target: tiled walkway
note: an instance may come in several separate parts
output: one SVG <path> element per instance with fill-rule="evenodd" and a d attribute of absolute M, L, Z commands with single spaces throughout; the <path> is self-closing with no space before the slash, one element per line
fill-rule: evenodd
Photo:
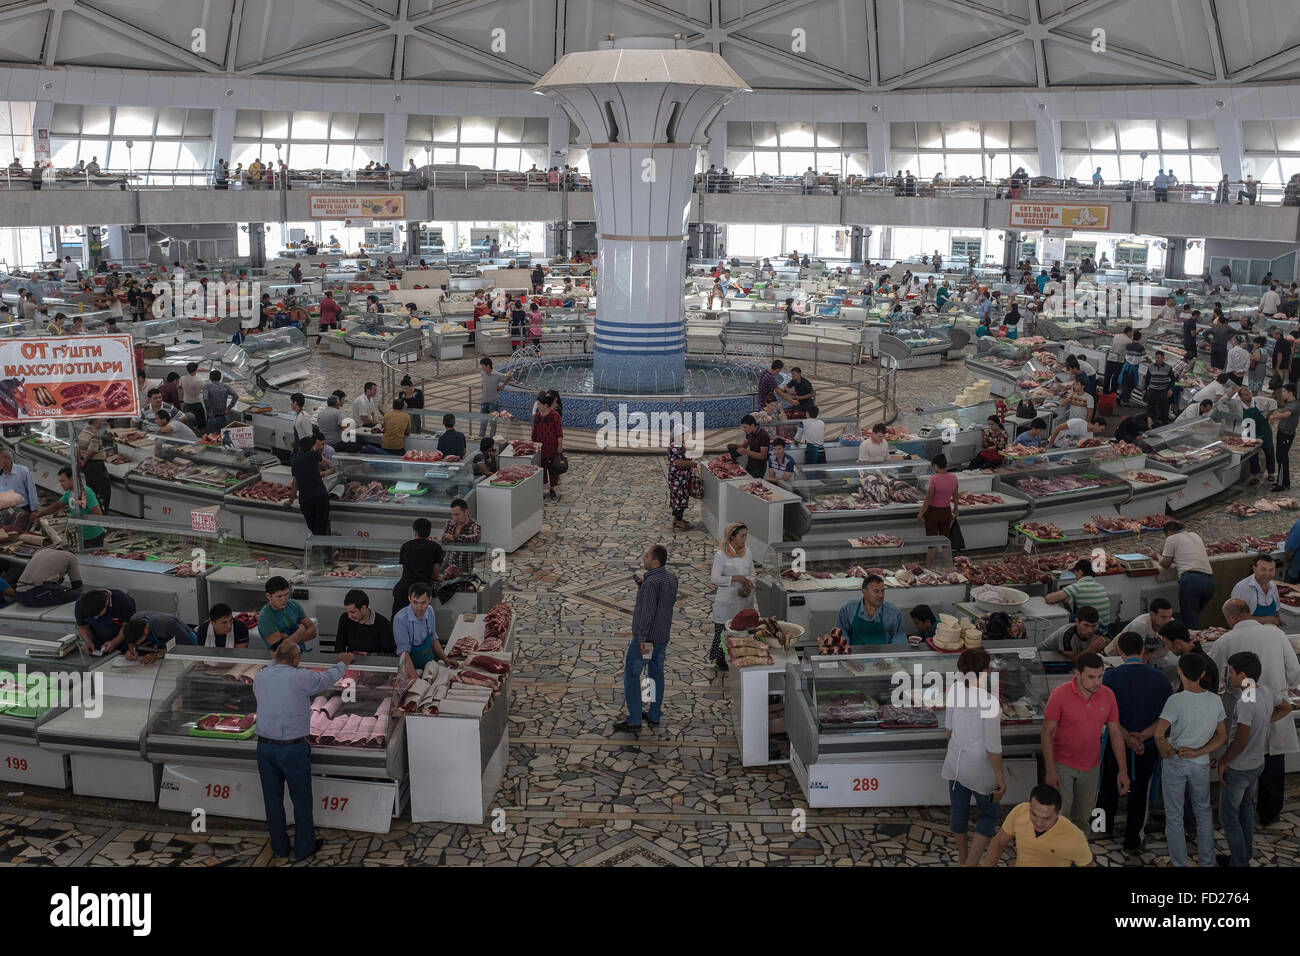
<path fill-rule="evenodd" d="M 486 826 L 414 825 L 399 819 L 386 836 L 325 831 L 328 842 L 316 865 L 472 864 L 493 865 L 952 865 L 946 807 L 808 812 L 803 830 L 795 826 L 803 798 L 788 767 L 742 768 L 731 722 L 729 694 L 704 658 L 711 635 L 708 572 L 713 544 L 702 531 L 674 532 L 665 507 L 665 468 L 660 458 L 574 454 L 559 503 L 546 505 L 544 532 L 511 557 L 508 598 L 516 610 L 517 658 L 510 712 L 511 757 L 496 806 L 504 811 L 504 833 Z M 191 834 L 188 817 L 145 805 L 9 787 L 0 791 L 0 864 L 275 865 L 260 826 L 210 818 L 208 835 Z M 621 715 L 621 672 L 634 594 L 631 576 L 646 546 L 663 541 L 682 583 L 667 666 L 664 723 L 635 740 L 611 735 L 610 724 Z M 1294 777 L 1286 813 L 1269 829 L 1257 832 L 1257 855 L 1261 864 L 1293 866 L 1300 862 L 1300 778 Z M 962 366 L 901 375 L 899 407 L 934 403 L 927 395 L 955 393 L 969 378 Z M 1287 515 L 1239 521 L 1208 511 L 1192 523 L 1214 537 L 1264 533 L 1287 526 Z M 1134 864 L 1115 841 L 1095 841 L 1094 848 L 1102 865 Z M 1156 833 L 1140 861 L 1148 865 L 1167 864 L 1162 833 Z"/>

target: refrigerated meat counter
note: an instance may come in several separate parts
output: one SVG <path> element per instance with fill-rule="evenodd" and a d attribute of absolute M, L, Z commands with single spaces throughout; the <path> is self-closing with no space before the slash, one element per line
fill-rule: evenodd
<path fill-rule="evenodd" d="M 918 604 L 928 604 L 936 614 L 966 599 L 967 585 L 954 577 L 950 540 L 941 536 L 925 536 L 920 528 L 900 544 L 860 545 L 853 539 L 778 544 L 772 547 L 772 562 L 757 575 L 754 586 L 760 615 L 794 623 L 806 628 L 800 643 L 812 645 L 833 626 L 841 606 L 860 597 L 862 577 L 853 570 L 881 573 L 886 582 L 886 600 L 906 614 Z M 920 566 L 939 580 L 933 581 L 914 572 L 918 580 L 908 585 L 892 575 L 909 565 Z"/>
<path fill-rule="evenodd" d="M 1186 478 L 1186 484 L 1169 495 L 1169 506 L 1174 512 L 1214 497 L 1238 483 L 1243 477 L 1245 460 L 1260 451 L 1258 442 L 1248 447 L 1231 447 L 1228 443 L 1229 437 L 1220 424 L 1207 417 L 1198 420 L 1172 424 L 1147 431 L 1141 438 L 1142 446 L 1147 450 L 1149 463 L 1177 471 Z M 1245 441 L 1233 435 L 1237 442 Z"/>
<path fill-rule="evenodd" d="M 957 655 L 911 650 L 899 645 L 885 645 L 858 653 L 831 657 L 812 656 L 787 664 L 785 708 L 791 747 L 791 767 L 810 807 L 943 805 L 948 798 L 948 786 L 939 771 L 947 751 L 947 738 L 941 723 L 945 686 L 956 670 Z M 1022 802 L 1037 782 L 1036 755 L 1048 695 L 1042 667 L 1035 649 L 992 642 L 985 645 L 993 660 L 987 689 L 1002 709 L 1003 768 L 1008 787 L 1006 801 Z M 921 674 L 936 674 L 941 686 L 913 686 Z M 908 707 L 894 704 L 900 683 L 908 699 Z"/>
<path fill-rule="evenodd" d="M 940 327 L 927 327 L 922 324 L 896 326 L 889 332 L 880 334 L 875 345 L 882 366 L 899 369 L 915 369 L 939 366 L 948 352 L 954 348 L 952 340 L 947 330 Z"/>
<path fill-rule="evenodd" d="M 160 661 L 149 707 L 145 746 L 147 759 L 163 766 L 159 808 L 190 813 L 198 807 L 213 815 L 264 820 L 264 807 L 256 760 L 254 675 L 269 663 L 265 651 L 176 646 Z M 410 679 L 397 658 L 371 654 L 354 660 L 344 676 L 355 681 L 350 694 L 338 683 L 318 696 L 326 698 L 331 718 L 354 715 L 361 719 L 389 715 L 382 731 L 372 722 L 366 737 L 348 742 L 312 743 L 311 754 L 316 825 L 385 833 L 404 805 L 407 770 L 404 724 L 400 710 L 393 712 Z M 299 666 L 323 671 L 336 661 L 335 655 L 304 653 Z M 232 718 L 228 732 L 213 728 L 213 718 Z"/>
<path fill-rule="evenodd" d="M 1028 499 L 1030 509 L 1027 517 L 1034 522 L 1055 524 L 1068 536 L 1076 538 L 1085 534 L 1083 525 L 1095 515 L 1111 517 L 1118 514 L 1118 507 L 1133 495 L 1133 486 L 1127 481 L 1097 467 L 1095 463 L 1073 448 L 1045 454 L 1028 462 L 996 471 L 993 491 L 1004 494 L 1014 494 Z"/>
<path fill-rule="evenodd" d="M 141 518 L 159 522 L 187 522 L 192 510 L 222 506 L 227 494 L 254 483 L 262 470 L 278 463 L 273 456 L 253 451 L 246 452 L 223 446 L 180 441 L 161 434 L 155 440 L 155 457 L 136 462 L 124 479 L 126 489 L 141 499 Z M 219 527 L 226 531 L 239 533 L 238 521 L 223 511 L 219 513 Z"/>

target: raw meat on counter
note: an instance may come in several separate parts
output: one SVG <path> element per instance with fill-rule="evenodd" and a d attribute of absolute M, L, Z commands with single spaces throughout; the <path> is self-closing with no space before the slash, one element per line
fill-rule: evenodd
<path fill-rule="evenodd" d="M 1018 443 L 1014 443 L 1006 446 L 1002 451 L 1003 457 L 1032 457 L 1041 454 L 1043 450 L 1038 447 L 1022 445 Z"/>
<path fill-rule="evenodd" d="M 271 503 L 278 503 L 290 500 L 291 486 L 284 484 L 272 482 L 258 481 L 252 485 L 234 492 L 235 496 L 252 500 L 263 501 Z"/>
<path fill-rule="evenodd" d="M 774 489 L 762 481 L 753 481 L 740 486 L 740 490 L 760 498 L 766 501 L 771 502 L 776 500 L 776 495 Z"/>
<path fill-rule="evenodd" d="M 882 724 L 912 727 L 927 727 L 936 726 L 938 722 L 936 715 L 928 709 L 915 707 L 899 707 L 892 705 L 886 705 L 880 708 L 880 717 Z"/>
<path fill-rule="evenodd" d="M 511 452 L 511 457 L 528 457 L 536 453 L 540 446 L 530 441 L 522 441 L 518 440 L 511 443 L 508 450 Z"/>
<path fill-rule="evenodd" d="M 373 481 L 365 484 L 359 481 L 351 481 L 346 483 L 342 495 L 342 500 L 355 502 L 376 501 L 386 501 L 388 496 L 384 486 L 381 482 Z"/>
<path fill-rule="evenodd" d="M 447 652 L 448 659 L 455 660 L 461 660 L 477 650 L 479 645 L 477 639 L 469 635 L 464 635 L 456 640 L 452 646 Z"/>
<path fill-rule="evenodd" d="M 1108 443 L 1107 439 L 1094 436 L 1088 438 L 1082 439 L 1077 442 L 1075 447 L 1080 448 L 1084 448 L 1099 447 Z"/>
<path fill-rule="evenodd" d="M 1228 514 L 1240 517 L 1249 517 L 1259 514 L 1260 510 L 1252 506 L 1240 502 L 1236 502 L 1228 505 L 1225 511 Z"/>
<path fill-rule="evenodd" d="M 1275 502 L 1262 498 L 1253 502 L 1251 506 L 1261 512 L 1279 512 L 1282 510 Z"/>
<path fill-rule="evenodd" d="M 442 452 L 438 451 L 428 452 L 411 450 L 406 452 L 403 456 L 403 460 L 408 461 L 415 461 L 433 463 L 439 462 L 444 460 L 444 456 Z"/>
<path fill-rule="evenodd" d="M 443 460 L 449 463 L 457 463 L 461 461 L 461 456 L 455 455 L 447 455 Z"/>
<path fill-rule="evenodd" d="M 512 610 L 506 602 L 499 602 L 490 609 L 484 616 L 484 637 L 478 648 L 482 651 L 499 651 L 504 650 L 504 641 L 509 632 L 512 619 Z"/>
<path fill-rule="evenodd" d="M 1162 529 L 1171 521 L 1176 520 L 1167 514 L 1150 514 L 1139 519 L 1142 528 L 1149 529 Z"/>
<path fill-rule="evenodd" d="M 1197 631 L 1193 631 L 1191 635 L 1194 641 L 1205 643 L 1212 642 L 1227 633 L 1227 629 L 1220 627 L 1207 627 Z"/>
<path fill-rule="evenodd" d="M 1237 553 L 1241 551 L 1241 547 L 1240 542 L 1234 542 L 1220 541 L 1206 543 L 1206 550 L 1208 555 L 1221 555 Z"/>
<path fill-rule="evenodd" d="M 201 730 L 228 733 L 241 733 L 247 731 L 255 725 L 256 719 L 256 713 L 244 715 L 230 714 L 208 714 L 196 722 L 196 726 Z"/>
<path fill-rule="evenodd" d="M 965 555 L 957 555 L 953 562 L 956 570 L 964 576 L 971 585 L 994 585 L 999 586 L 1040 582 L 1051 585 L 1053 579 L 1051 573 L 1042 569 L 1037 560 L 1026 555 L 1016 555 L 1008 556 L 999 561 L 989 562 L 976 567 Z"/>
<path fill-rule="evenodd" d="M 1142 471 L 1133 471 L 1128 473 L 1124 476 L 1129 480 L 1144 483 L 1154 484 L 1163 482 L 1169 480 L 1167 477 Z"/>
<path fill-rule="evenodd" d="M 1270 552 L 1275 550 L 1286 540 L 1287 532 L 1279 532 L 1271 536 L 1263 537 L 1248 536 L 1241 540 L 1247 550 Z"/>
<path fill-rule="evenodd" d="M 748 473 L 740 467 L 727 455 L 723 455 L 709 462 L 707 467 L 716 477 L 722 480 L 727 480 L 735 478 L 747 477 Z"/>
<path fill-rule="evenodd" d="M 901 547 L 905 544 L 901 538 L 888 534 L 876 534 L 868 536 L 859 537 L 850 542 L 863 547 Z"/>
<path fill-rule="evenodd" d="M 886 441 L 900 441 L 913 440 L 913 437 L 905 426 L 886 426 Z"/>
<path fill-rule="evenodd" d="M 1031 496 L 1039 496 L 1097 487 L 1116 482 L 1103 480 L 1106 476 L 1091 476 L 1087 478 L 1071 475 L 1063 475 L 1047 479 L 1028 477 L 1019 479 L 1016 483 L 1019 490 Z"/>
<path fill-rule="evenodd" d="M 1052 523 L 1044 522 L 1023 522 L 1017 526 L 1019 530 L 1039 539 L 1052 541 L 1057 540 L 1064 540 L 1066 536 L 1064 531 L 1058 526 Z"/>
<path fill-rule="evenodd" d="M 1142 448 L 1129 442 L 1113 441 L 1108 443 L 1103 442 L 1106 446 L 1093 455 L 1093 461 L 1105 461 L 1135 456 L 1143 454 Z M 1081 441 L 1077 447 L 1085 447 Z"/>
<path fill-rule="evenodd" d="M 1005 503 L 1005 499 L 1000 494 L 992 493 L 981 493 L 959 492 L 958 497 L 958 505 L 963 506 L 990 505 L 1001 504 Z"/>
<path fill-rule="evenodd" d="M 535 465 L 524 464 L 507 467 L 500 470 L 494 474 L 490 480 L 490 484 L 499 485 L 513 485 L 530 477 L 539 470 Z"/>
<path fill-rule="evenodd" d="M 1225 444 L 1230 447 L 1248 449 L 1258 447 L 1262 442 L 1258 439 L 1247 439 L 1237 435 L 1229 435 L 1224 440 Z"/>
<path fill-rule="evenodd" d="M 924 494 L 918 488 L 904 480 L 895 478 L 891 479 L 874 472 L 861 471 L 859 489 L 854 497 L 869 507 L 894 503 L 916 503 L 923 500 Z"/>
<path fill-rule="evenodd" d="M 834 626 L 826 635 L 819 639 L 818 645 L 819 655 L 846 655 L 850 653 L 848 641 L 840 628 Z"/>
<path fill-rule="evenodd" d="M 1130 532 L 1135 532 L 1141 529 L 1141 523 L 1138 519 L 1121 517 L 1093 515 L 1090 522 L 1085 522 L 1083 526 L 1084 530 L 1094 534 L 1104 531 L 1109 533 Z"/>

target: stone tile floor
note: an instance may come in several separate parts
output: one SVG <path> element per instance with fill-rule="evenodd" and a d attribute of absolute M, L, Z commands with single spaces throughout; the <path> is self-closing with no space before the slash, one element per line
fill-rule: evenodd
<path fill-rule="evenodd" d="M 496 806 L 505 811 L 503 834 L 484 826 L 414 824 L 399 818 L 388 835 L 323 831 L 328 841 L 315 865 L 820 866 L 832 865 L 927 866 L 954 864 L 945 807 L 807 811 L 804 831 L 796 831 L 794 811 L 806 806 L 789 767 L 742 768 L 730 717 L 730 693 L 704 658 L 711 638 L 708 573 L 713 545 L 702 530 L 674 533 L 665 507 L 665 466 L 654 457 L 575 455 L 558 504 L 546 505 L 544 531 L 511 557 L 508 598 L 516 610 L 517 658 L 510 712 L 511 755 Z M 9 785 L 0 794 L 0 865 L 274 866 L 263 828 L 251 823 L 210 818 L 207 835 L 192 834 L 188 817 L 136 803 L 98 799 Z M 621 715 L 621 673 L 635 591 L 630 576 L 646 546 L 664 541 L 681 584 L 674 639 L 667 662 L 665 722 L 636 739 L 611 735 L 610 724 Z M 1255 835 L 1260 865 L 1293 866 L 1300 862 L 1300 779 L 1294 778 L 1281 820 Z M 959 363 L 899 375 L 899 407 L 905 409 L 959 389 L 974 378 Z M 1193 528 L 1212 539 L 1267 533 L 1289 526 L 1287 514 L 1239 520 L 1223 515 L 1217 503 L 1189 520 Z M 1140 858 L 1123 854 L 1118 840 L 1092 843 L 1100 865 L 1168 865 L 1162 832 L 1154 832 Z M 342 360 L 321 356 L 304 388 L 328 391 L 337 380 L 359 383 L 372 375 L 339 365 Z"/>

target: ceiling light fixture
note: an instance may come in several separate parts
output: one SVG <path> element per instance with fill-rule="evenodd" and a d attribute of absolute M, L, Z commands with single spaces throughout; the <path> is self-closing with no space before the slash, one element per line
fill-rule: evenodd
<path fill-rule="evenodd" d="M 228 88 L 224 91 L 224 95 L 231 98 L 234 94 L 234 89 Z"/>

